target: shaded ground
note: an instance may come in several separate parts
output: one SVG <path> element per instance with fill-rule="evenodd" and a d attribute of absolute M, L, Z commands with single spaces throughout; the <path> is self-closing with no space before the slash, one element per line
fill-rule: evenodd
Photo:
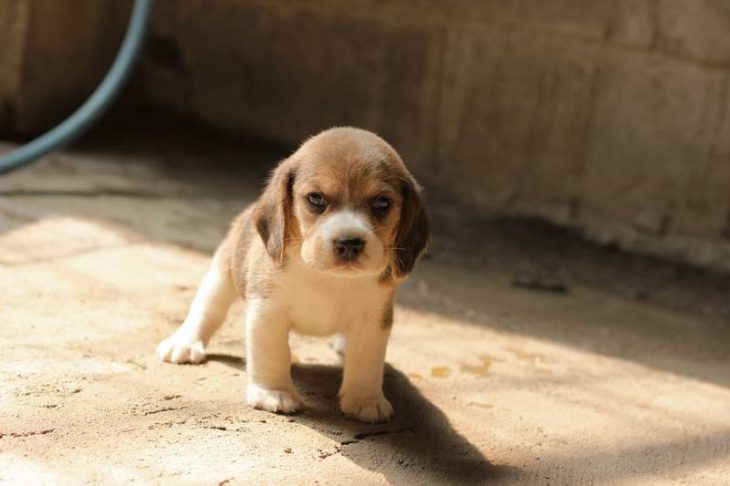
<path fill-rule="evenodd" d="M 728 278 L 587 245 L 574 236 L 537 224 L 468 215 L 440 194 L 431 194 L 435 226 L 434 250 L 400 292 L 386 378 L 387 391 L 398 417 L 387 425 L 369 426 L 346 420 L 337 412 L 338 361 L 325 340 L 296 338 L 293 345 L 301 361 L 294 369 L 295 381 L 308 402 L 306 411 L 290 418 L 244 408 L 245 367 L 239 305 L 209 347 L 210 360 L 200 367 L 160 364 L 152 354 L 156 343 L 177 327 L 230 217 L 256 196 L 267 168 L 283 151 L 206 137 L 199 141 L 183 128 L 170 134 L 149 126 L 142 130 L 97 132 L 88 145 L 0 181 L 0 481 L 61 483 L 130 481 L 207 484 L 284 481 L 331 484 L 389 482 L 415 484 L 457 482 L 561 484 L 723 484 L 730 475 L 730 289 Z M 546 291 L 514 286 L 515 280 L 531 287 L 549 285 Z"/>

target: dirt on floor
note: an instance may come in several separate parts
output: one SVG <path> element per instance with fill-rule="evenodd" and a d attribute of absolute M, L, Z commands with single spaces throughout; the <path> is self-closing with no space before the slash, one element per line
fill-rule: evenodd
<path fill-rule="evenodd" d="M 400 291 L 384 382 L 397 416 L 388 424 L 366 425 L 342 417 L 337 407 L 340 362 L 326 339 L 294 337 L 293 348 L 300 359 L 293 369 L 294 381 L 306 400 L 306 409 L 293 417 L 247 409 L 243 399 L 246 376 L 240 303 L 211 343 L 206 364 L 181 367 L 157 361 L 154 346 L 178 326 L 230 217 L 256 197 L 268 168 L 281 153 L 270 148 L 191 137 L 183 132 L 151 134 L 141 131 L 95 133 L 81 149 L 51 156 L 31 168 L 0 179 L 0 482 L 35 484 L 119 483 L 240 484 L 248 483 L 401 484 L 505 483 L 510 484 L 728 484 L 730 473 L 730 287 L 729 277 L 585 244 L 579 237 L 539 224 L 468 214 L 443 195 L 431 195 L 435 248 Z"/>

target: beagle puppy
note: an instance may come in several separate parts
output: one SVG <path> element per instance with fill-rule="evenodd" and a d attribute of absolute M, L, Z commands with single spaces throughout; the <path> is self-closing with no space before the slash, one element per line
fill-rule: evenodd
<path fill-rule="evenodd" d="M 366 422 L 388 421 L 394 410 L 382 391 L 385 353 L 393 318 L 394 290 L 406 278 L 429 243 L 429 229 L 419 187 L 394 148 L 372 132 L 354 128 L 332 128 L 306 141 L 298 150 L 275 168 L 261 197 L 235 219 L 228 234 L 216 253 L 183 323 L 174 334 L 159 344 L 156 352 L 162 360 L 175 363 L 201 363 L 205 358 L 205 345 L 224 320 L 231 302 L 239 295 L 246 300 L 246 357 L 248 380 L 245 396 L 249 405 L 266 411 L 292 413 L 303 404 L 290 376 L 291 357 L 288 339 L 289 332 L 321 336 L 337 334 L 344 348 L 344 376 L 339 393 L 341 410 L 347 415 Z"/>

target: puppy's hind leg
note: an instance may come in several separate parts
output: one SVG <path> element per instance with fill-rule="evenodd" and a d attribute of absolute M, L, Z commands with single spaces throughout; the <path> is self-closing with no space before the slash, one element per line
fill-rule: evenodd
<path fill-rule="evenodd" d="M 205 348 L 211 336 L 217 331 L 224 321 L 229 308 L 236 296 L 236 291 L 228 273 L 222 271 L 217 252 L 195 296 L 188 314 L 183 323 L 174 334 L 163 341 L 158 346 L 156 352 L 161 360 L 178 364 L 187 363 L 201 363 L 205 358 Z"/>

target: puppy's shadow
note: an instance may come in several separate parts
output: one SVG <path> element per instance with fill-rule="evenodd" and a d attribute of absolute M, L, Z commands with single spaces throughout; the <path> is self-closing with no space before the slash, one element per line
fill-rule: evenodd
<path fill-rule="evenodd" d="M 386 424 L 368 425 L 346 418 L 339 412 L 337 393 L 341 378 L 341 367 L 297 363 L 292 369 L 293 380 L 305 399 L 305 409 L 293 419 L 340 443 L 340 453 L 360 466 L 385 475 L 388 481 L 399 484 L 446 483 L 470 483 L 493 482 L 500 479 L 518 479 L 521 471 L 513 467 L 493 465 L 479 450 L 453 428 L 444 413 L 421 394 L 405 375 L 391 366 L 386 364 L 384 389 L 396 412 L 395 418 Z M 208 355 L 208 360 L 220 362 L 241 370 L 245 369 L 245 361 L 241 358 L 220 354 Z"/>

